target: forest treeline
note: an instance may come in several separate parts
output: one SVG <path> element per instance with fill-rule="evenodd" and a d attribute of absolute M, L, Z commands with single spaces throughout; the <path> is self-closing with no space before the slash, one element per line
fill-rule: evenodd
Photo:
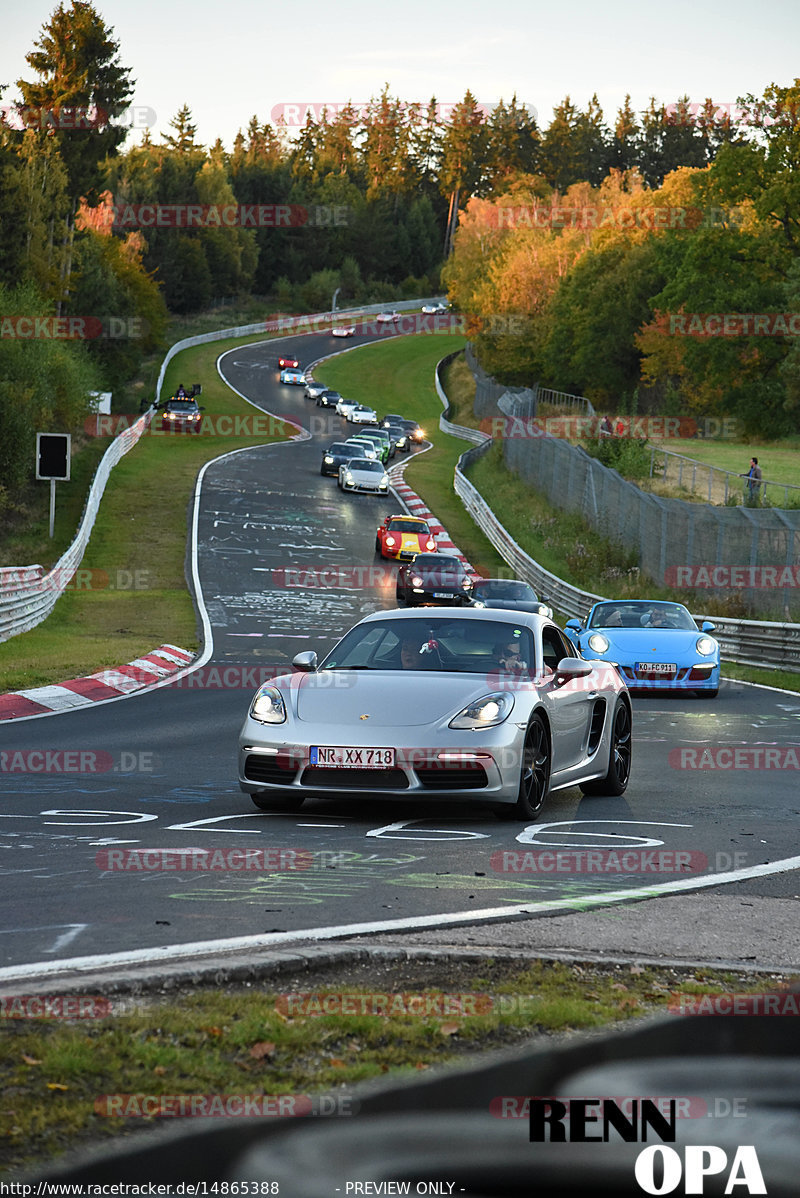
<path fill-rule="evenodd" d="M 163 346 L 168 315 L 190 314 L 232 297 L 260 296 L 268 307 L 297 312 L 327 309 L 337 288 L 339 307 L 432 293 L 446 281 L 463 312 L 522 314 L 525 335 L 478 338 L 489 367 L 514 379 L 546 378 L 555 385 L 629 402 L 643 378 L 670 396 L 694 370 L 698 344 L 649 344 L 647 335 L 658 309 L 677 305 L 694 277 L 721 285 L 720 264 L 764 303 L 785 285 L 785 305 L 797 280 L 790 267 L 798 206 L 779 209 L 792 164 L 781 161 L 790 132 L 767 129 L 755 100 L 749 123 L 711 103 L 655 102 L 637 115 L 628 98 L 610 125 L 595 98 L 582 110 L 566 96 L 545 128 L 516 96 L 487 110 L 469 90 L 443 121 L 437 99 L 418 105 L 391 96 L 388 86 L 366 106 L 313 115 L 296 131 L 252 117 L 231 148 L 201 145 L 188 104 L 175 115 L 162 139 L 125 146 L 134 81 L 111 27 L 87 0 L 71 0 L 55 9 L 26 58 L 27 70 L 17 82 L 23 100 L 0 111 L 0 511 L 31 475 L 33 432 L 81 425 L 88 389 L 112 390 L 134 376 L 143 358 Z M 684 235 L 684 231 L 538 228 L 492 222 L 489 210 L 566 202 L 654 205 L 662 192 L 744 210 L 744 222 Z M 156 205 L 217 212 L 239 206 L 287 206 L 313 215 L 288 226 L 114 226 L 108 213 Z M 782 416 L 794 370 L 784 345 L 762 341 L 742 369 L 741 387 L 758 377 L 770 412 Z M 722 363 L 699 369 L 698 404 L 713 402 Z M 773 112 L 779 94 L 764 98 Z"/>
<path fill-rule="evenodd" d="M 475 346 L 485 369 L 505 382 L 548 387 L 589 397 L 597 407 L 620 413 L 648 412 L 698 418 L 728 418 L 745 436 L 770 438 L 799 431 L 800 422 L 800 79 L 791 87 L 770 86 L 762 98 L 747 97 L 741 136 L 727 137 L 707 164 L 680 164 L 661 180 L 647 180 L 640 169 L 613 169 L 597 184 L 585 179 L 556 190 L 542 176 L 519 177 L 489 197 L 469 199 L 443 276 L 455 305 L 474 316 Z"/>

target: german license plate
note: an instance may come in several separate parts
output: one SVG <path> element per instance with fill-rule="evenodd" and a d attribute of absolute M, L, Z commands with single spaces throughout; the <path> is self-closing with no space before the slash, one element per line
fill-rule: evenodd
<path fill-rule="evenodd" d="M 674 663 L 665 663 L 639 662 L 636 668 L 638 673 L 644 674 L 659 675 L 673 674 L 677 672 L 677 665 Z"/>
<path fill-rule="evenodd" d="M 454 593 L 448 592 L 434 592 L 433 595 L 434 598 L 447 599 L 451 599 L 455 598 Z"/>
<path fill-rule="evenodd" d="M 395 748 L 371 748 L 348 746 L 311 746 L 310 751 L 310 766 L 363 768 L 392 768 L 395 764 Z"/>

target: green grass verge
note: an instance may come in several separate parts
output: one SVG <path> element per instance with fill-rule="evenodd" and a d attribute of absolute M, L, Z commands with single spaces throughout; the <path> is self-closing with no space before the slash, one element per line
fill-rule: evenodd
<path fill-rule="evenodd" d="M 189 506 L 198 472 L 204 463 L 231 450 L 282 439 L 282 426 L 278 425 L 273 436 L 147 435 L 112 469 L 80 571 L 95 571 L 97 575 L 83 574 L 85 589 L 68 590 L 58 602 L 51 616 L 35 629 L 0 644 L 0 692 L 49 684 L 126 662 L 166 641 L 191 650 L 198 645 L 197 619 L 184 575 Z M 256 411 L 225 386 L 216 371 L 216 358 L 227 349 L 263 339 L 263 335 L 215 342 L 183 351 L 169 364 L 163 394 L 169 395 L 181 379 L 202 382 L 205 415 L 252 416 Z M 102 437 L 98 444 L 99 457 L 110 442 Z M 102 586 L 105 576 L 121 589 Z M 65 543 L 75 535 L 76 519 Z"/>
<path fill-rule="evenodd" d="M 525 966 L 490 961 L 460 967 L 455 985 L 453 963 L 428 967 L 420 986 L 418 966 L 413 985 L 383 979 L 378 986 L 337 985 L 328 975 L 324 987 L 278 994 L 259 989 L 196 987 L 174 998 L 112 999 L 103 1018 L 72 1020 L 6 1018 L 0 1060 L 3 1101 L 0 1167 L 6 1173 L 46 1161 L 65 1151 L 144 1130 L 159 1121 L 157 1116 L 135 1117 L 106 1114 L 126 1108 L 107 1104 L 116 1095 L 146 1096 L 213 1095 L 327 1095 L 344 1098 L 355 1084 L 392 1075 L 407 1076 L 466 1057 L 472 1052 L 527 1042 L 533 1037 L 615 1024 L 664 1010 L 673 994 L 764 991 L 765 978 L 700 970 L 537 962 Z M 323 1009 L 322 997 L 339 1004 L 345 994 L 357 1014 L 310 1014 Z M 392 1014 L 361 1014 L 363 1000 L 367 1011 L 388 994 L 396 1005 Z M 442 1015 L 415 1015 L 422 994 L 439 1007 Z M 443 1006 L 443 994 L 457 995 L 455 1013 Z"/>

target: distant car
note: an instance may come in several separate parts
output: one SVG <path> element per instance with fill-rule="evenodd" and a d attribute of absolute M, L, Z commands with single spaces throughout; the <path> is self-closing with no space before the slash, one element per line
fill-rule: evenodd
<path fill-rule="evenodd" d="M 280 377 L 280 383 L 285 384 L 298 385 L 303 386 L 305 382 L 304 372 L 296 368 L 286 368 L 281 370 Z"/>
<path fill-rule="evenodd" d="M 420 553 L 434 553 L 437 549 L 437 544 L 426 521 L 420 518 L 399 514 L 387 516 L 376 532 L 375 550 L 383 558 L 392 558 L 396 560 L 410 560 Z"/>
<path fill-rule="evenodd" d="M 396 598 L 398 606 L 409 606 L 437 604 L 458 605 L 469 603 L 473 585 L 472 578 L 459 558 L 449 554 L 427 552 L 418 554 L 409 563 L 401 565 L 396 582 Z"/>
<path fill-rule="evenodd" d="M 342 397 L 338 391 L 326 388 L 316 397 L 316 402 L 317 406 L 337 408 L 336 407 Z"/>
<path fill-rule="evenodd" d="M 295 368 L 299 367 L 299 360 L 294 354 L 286 354 L 278 358 L 278 364 L 281 369 L 288 368 Z"/>
<path fill-rule="evenodd" d="M 682 604 L 653 600 L 609 600 L 595 604 L 584 624 L 575 618 L 566 623 L 567 631 L 577 643 L 583 658 L 613 662 L 630 689 L 660 690 L 694 690 L 698 695 L 717 696 L 720 680 L 720 651 L 718 643 L 711 635 L 716 625 L 705 620 L 700 627 Z"/>
<path fill-rule="evenodd" d="M 346 417 L 349 411 L 359 405 L 359 401 L 342 397 L 340 397 L 336 404 L 336 408 L 337 414 Z"/>
<path fill-rule="evenodd" d="M 376 323 L 381 324 L 390 324 L 396 322 L 400 317 L 400 313 L 396 311 L 391 312 L 385 312 L 379 313 L 376 317 Z"/>
<path fill-rule="evenodd" d="M 319 383 L 312 379 L 306 379 L 304 394 L 305 398 L 317 400 L 322 393 L 326 390 L 324 384 Z"/>
<path fill-rule="evenodd" d="M 339 466 L 339 486 L 345 491 L 353 491 L 372 492 L 382 494 L 388 493 L 389 487 L 389 479 L 382 464 L 377 461 L 365 461 L 359 458 L 355 458 Z"/>
<path fill-rule="evenodd" d="M 385 464 L 394 454 L 394 444 L 386 430 L 376 428 L 372 425 L 361 429 L 358 436 L 362 439 L 367 438 L 378 448 L 380 460 Z"/>
<path fill-rule="evenodd" d="M 365 448 L 351 443 L 339 442 L 334 442 L 323 451 L 320 471 L 321 475 L 338 475 L 339 466 L 348 461 L 362 456 L 367 461 L 367 453 Z"/>
<path fill-rule="evenodd" d="M 193 396 L 179 397 L 173 396 L 164 403 L 161 418 L 161 430 L 201 432 L 202 410 Z"/>
<path fill-rule="evenodd" d="M 424 314 L 440 314 L 447 313 L 449 309 L 447 303 L 438 303 L 436 304 L 426 305 L 422 306 L 421 311 Z"/>
<path fill-rule="evenodd" d="M 340 326 L 332 328 L 331 335 L 335 338 L 348 338 L 354 336 L 356 331 L 354 326 Z"/>
<path fill-rule="evenodd" d="M 396 449 L 406 453 L 410 452 L 411 446 L 411 440 L 409 432 L 403 425 L 392 421 L 388 422 L 385 419 L 381 426 L 391 437 Z"/>
<path fill-rule="evenodd" d="M 416 421 L 392 414 L 385 416 L 381 422 L 382 426 L 387 428 L 391 425 L 398 425 L 405 428 L 412 444 L 419 444 L 425 439 L 425 435 L 424 431 Z"/>
<path fill-rule="evenodd" d="M 344 443 L 350 445 L 359 447 L 368 460 L 377 462 L 380 458 L 380 449 L 370 439 L 355 434 L 353 437 L 347 439 Z"/>
<path fill-rule="evenodd" d="M 473 587 L 473 602 L 477 607 L 531 612 L 553 618 L 553 609 L 537 597 L 535 590 L 525 581 L 489 578 L 475 580 Z"/>
<path fill-rule="evenodd" d="M 366 405 L 360 403 L 350 408 L 345 413 L 346 419 L 349 423 L 360 424 L 377 424 L 377 414 L 374 409 Z"/>

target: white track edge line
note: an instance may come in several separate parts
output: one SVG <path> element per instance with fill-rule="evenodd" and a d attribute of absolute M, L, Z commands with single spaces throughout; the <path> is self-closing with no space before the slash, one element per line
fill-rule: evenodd
<path fill-rule="evenodd" d="M 560 912 L 583 912 L 588 909 L 713 887 L 800 869 L 800 855 L 776 862 L 754 866 L 741 870 L 623 890 L 498 908 L 410 917 L 405 919 L 338 925 L 319 928 L 163 946 L 148 949 L 63 959 L 57 962 L 35 962 L 27 965 L 0 969 L 0 982 L 18 979 L 31 979 L 115 967 L 174 962 L 209 955 L 371 934 L 421 930 L 505 920 L 518 916 L 534 916 Z"/>

